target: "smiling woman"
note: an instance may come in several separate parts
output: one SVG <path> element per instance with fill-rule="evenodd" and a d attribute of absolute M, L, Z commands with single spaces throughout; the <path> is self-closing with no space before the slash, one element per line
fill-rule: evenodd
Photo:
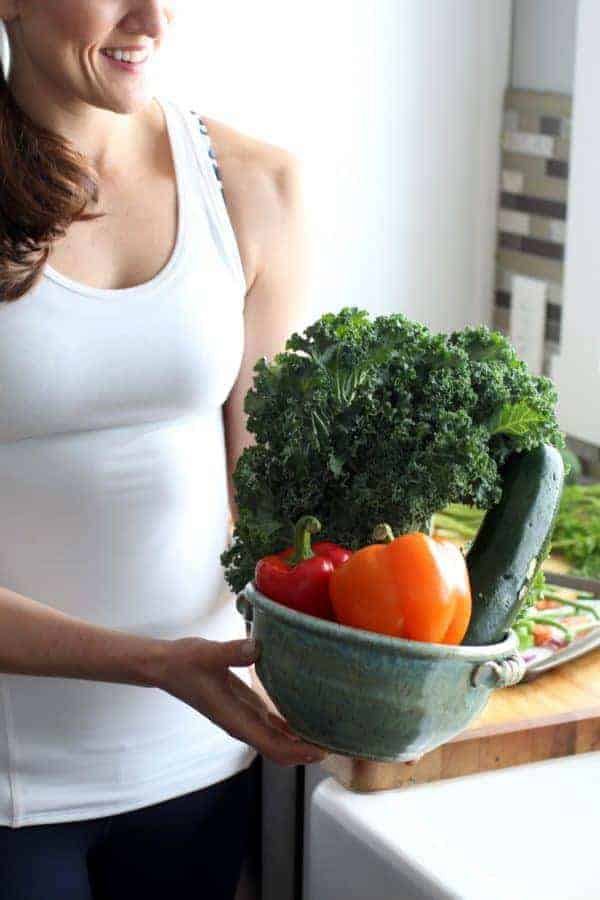
<path fill-rule="evenodd" d="M 124 114 L 137 112 L 152 100 L 152 86 L 148 70 L 165 37 L 166 30 L 173 16 L 172 4 L 152 4 L 131 14 L 119 38 L 114 27 L 122 22 L 122 11 L 115 15 L 117 3 L 90 3 L 82 6 L 79 0 L 65 0 L 59 4 L 0 0 L 0 10 L 10 41 L 12 60 L 9 89 L 0 65 L 0 120 L 3 126 L 0 141 L 0 169 L 6 178 L 1 203 L 7 226 L 0 233 L 0 295 L 6 301 L 18 299 L 36 283 L 49 256 L 52 245 L 65 234 L 70 225 L 103 215 L 86 208 L 98 202 L 98 173 L 87 157 L 61 135 L 72 135 L 72 123 L 89 117 L 92 106 L 94 119 L 100 121 L 99 110 Z M 143 27 L 134 44 L 131 37 L 138 32 L 143 19 Z"/>
<path fill-rule="evenodd" d="M 295 736 L 252 685 L 249 670 L 259 651 L 245 646 L 243 622 L 226 587 L 220 562 L 235 511 L 230 476 L 247 438 L 243 405 L 257 357 L 274 355 L 305 314 L 305 249 L 299 170 L 291 154 L 195 114 L 152 88 L 151 65 L 168 36 L 173 6 L 160 0 L 0 0 L 0 14 L 10 43 L 10 69 L 0 77 L 0 692 L 0 900 L 82 900 L 139 896 L 233 898 L 255 800 L 258 752 L 285 767 L 322 758 L 326 754 Z"/>

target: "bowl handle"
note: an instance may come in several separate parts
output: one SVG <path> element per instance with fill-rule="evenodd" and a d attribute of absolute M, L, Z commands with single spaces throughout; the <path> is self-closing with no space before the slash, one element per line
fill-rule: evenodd
<path fill-rule="evenodd" d="M 243 617 L 245 621 L 247 635 L 249 636 L 251 632 L 251 628 L 253 620 L 253 608 L 251 602 L 245 593 L 243 591 L 237 595 L 236 602 L 236 606 L 238 611 Z"/>
<path fill-rule="evenodd" d="M 492 660 L 481 664 L 474 669 L 471 676 L 471 683 L 473 687 L 501 688 L 514 685 L 521 681 L 526 671 L 525 663 L 520 653 L 514 653 L 509 656 L 498 661 Z"/>

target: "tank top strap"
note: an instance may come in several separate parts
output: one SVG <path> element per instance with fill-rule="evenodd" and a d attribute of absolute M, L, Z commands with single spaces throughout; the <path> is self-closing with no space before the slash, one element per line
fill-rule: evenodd
<path fill-rule="evenodd" d="M 214 239 L 224 261 L 230 270 L 244 297 L 248 289 L 237 239 L 226 202 L 225 192 L 218 163 L 206 125 L 201 115 L 181 104 L 170 96 L 159 95 L 157 98 L 163 107 L 167 107 L 178 121 L 187 150 L 185 167 L 193 169 L 188 172 L 194 182 L 200 179 L 200 189 L 202 196 L 197 197 L 200 204 L 204 198 L 205 209 Z M 193 195 L 188 200 L 188 207 L 194 203 Z M 191 182 L 189 190 L 194 190 Z"/>
<path fill-rule="evenodd" d="M 164 102 L 168 102 L 177 109 L 185 125 L 194 158 L 197 164 L 196 169 L 201 175 L 210 218 L 212 222 L 215 238 L 219 242 L 222 253 L 245 297 L 248 288 L 237 239 L 226 203 L 226 195 L 218 163 L 206 124 L 200 114 L 177 103 L 170 99 L 161 98 Z"/>
<path fill-rule="evenodd" d="M 208 130 L 201 115 L 193 110 L 190 110 L 191 115 L 197 119 L 200 132 L 202 134 L 206 149 L 212 165 L 217 183 L 224 200 L 225 200 L 225 194 L 220 171 L 217 159 Z"/>

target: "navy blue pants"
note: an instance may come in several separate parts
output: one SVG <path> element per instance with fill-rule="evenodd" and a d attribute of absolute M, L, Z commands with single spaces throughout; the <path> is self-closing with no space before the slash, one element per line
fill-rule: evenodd
<path fill-rule="evenodd" d="M 259 799 L 260 761 L 258 756 L 248 769 L 206 788 L 138 810 L 87 820 L 12 828 L 0 825 L 0 900 L 143 900 L 234 900 L 245 852 L 258 822 L 256 811 Z"/>

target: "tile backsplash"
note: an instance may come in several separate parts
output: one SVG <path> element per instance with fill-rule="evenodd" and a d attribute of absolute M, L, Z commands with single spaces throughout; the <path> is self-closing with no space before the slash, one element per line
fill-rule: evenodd
<path fill-rule="evenodd" d="M 547 297 L 545 325 L 544 371 L 549 372 L 551 356 L 559 351 L 564 260 L 565 255 L 572 100 L 568 95 L 510 89 L 506 93 L 502 141 L 502 154 L 493 325 L 510 336 L 511 326 L 510 318 L 513 276 L 521 275 L 545 282 Z"/>

